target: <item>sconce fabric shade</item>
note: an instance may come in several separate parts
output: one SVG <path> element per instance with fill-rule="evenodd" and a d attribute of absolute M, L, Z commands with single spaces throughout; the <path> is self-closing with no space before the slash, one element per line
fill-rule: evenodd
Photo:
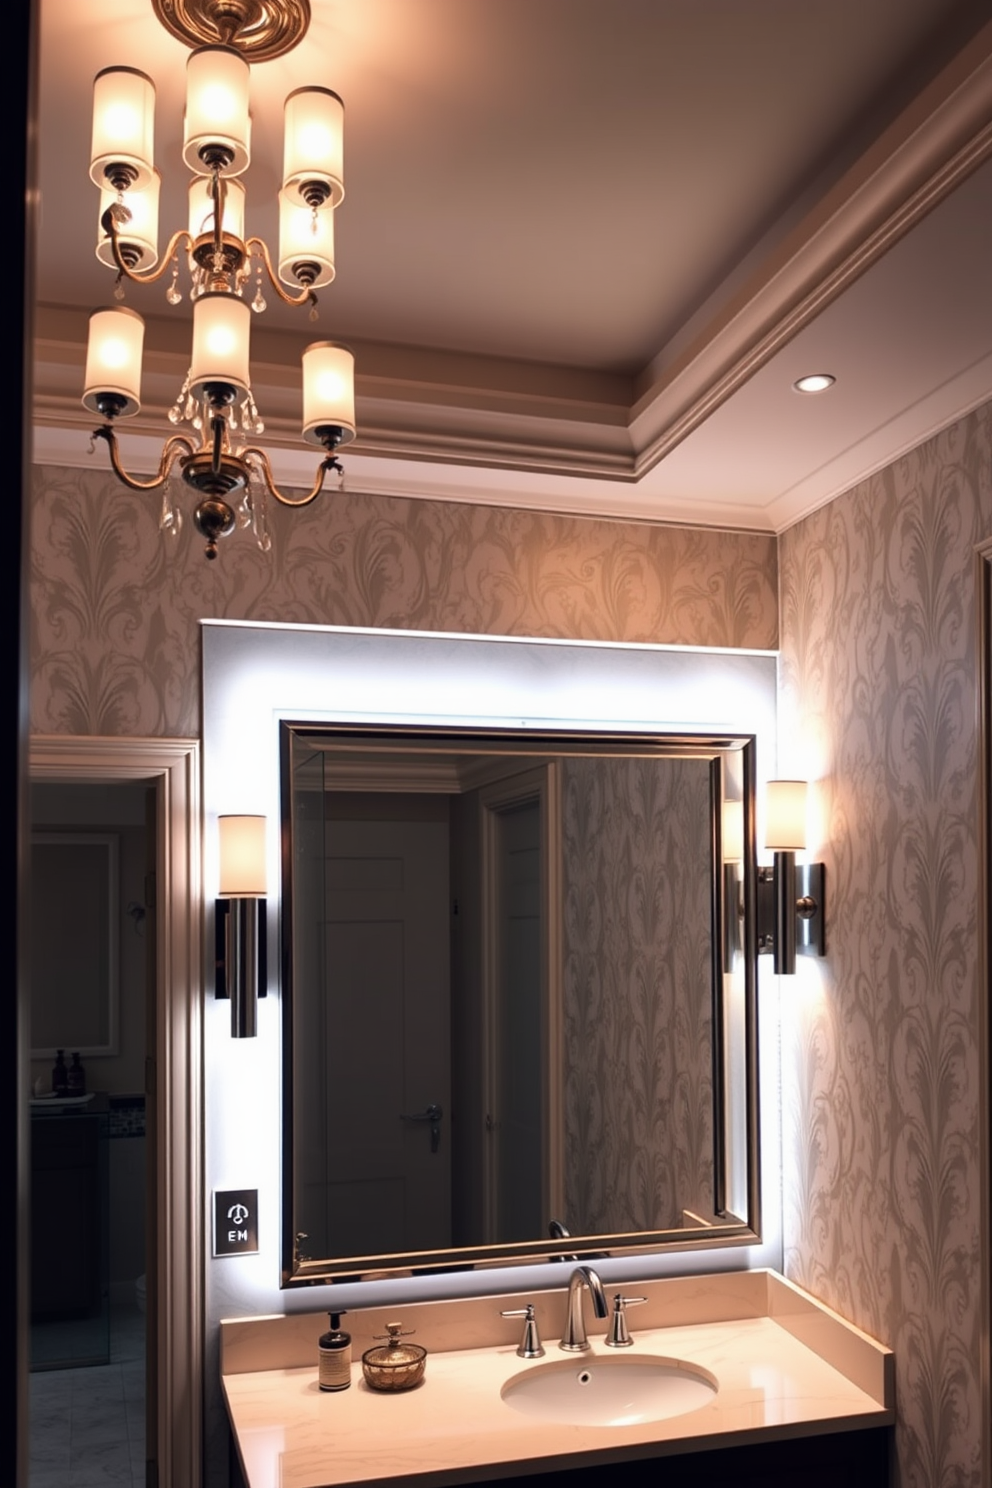
<path fill-rule="evenodd" d="M 115 417 L 134 416 L 140 409 L 140 385 L 143 345 L 144 321 L 140 315 L 126 307 L 97 309 L 90 317 L 84 388 L 82 403 L 88 410 L 103 417 L 109 416 L 109 411 L 100 404 L 107 396 L 123 400 L 122 406 L 113 410 Z"/>
<path fill-rule="evenodd" d="M 192 171 L 199 173 L 212 164 L 218 150 L 226 157 L 218 161 L 221 176 L 239 175 L 250 165 L 249 64 L 235 49 L 221 45 L 198 47 L 188 58 L 183 158 Z"/>
<path fill-rule="evenodd" d="M 766 813 L 765 847 L 777 851 L 805 851 L 807 839 L 806 823 L 807 817 L 807 782 L 796 780 L 776 780 L 767 782 L 765 799 Z"/>
<path fill-rule="evenodd" d="M 153 171 L 146 185 L 127 189 L 124 205 L 131 215 L 128 222 L 118 224 L 118 239 L 125 261 L 133 268 L 143 271 L 153 268 L 158 260 L 158 227 L 161 178 L 157 171 Z M 101 186 L 96 254 L 100 261 L 111 268 L 117 267 L 108 233 L 104 231 L 102 224 L 105 213 L 117 203 L 117 191 L 106 182 Z M 128 253 L 135 255 L 133 264 Z"/>
<path fill-rule="evenodd" d="M 190 373 L 190 385 L 194 395 L 200 395 L 207 383 L 229 384 L 242 392 L 249 391 L 249 345 L 251 310 L 244 300 L 225 292 L 206 293 L 194 302 L 193 343 Z"/>
<path fill-rule="evenodd" d="M 149 77 L 135 68 L 106 68 L 95 77 L 92 121 L 90 177 L 100 188 L 106 185 L 115 165 L 124 165 L 136 173 L 131 186 L 147 186 L 152 175 L 154 162 L 154 85 Z"/>
<path fill-rule="evenodd" d="M 744 856 L 744 818 L 742 801 L 724 800 L 722 810 L 722 853 L 724 862 L 741 862 Z"/>
<path fill-rule="evenodd" d="M 341 444 L 355 439 L 354 380 L 354 357 L 349 348 L 336 343 L 325 341 L 310 344 L 303 353 L 303 438 L 313 444 L 323 444 L 318 430 L 329 426 L 341 428 L 342 433 Z"/>
<path fill-rule="evenodd" d="M 209 177 L 198 176 L 190 182 L 188 190 L 188 230 L 194 241 L 206 236 L 214 236 L 214 205 L 210 190 L 211 182 Z M 243 183 L 233 179 L 225 182 L 225 196 L 222 213 L 222 233 L 244 240 L 244 234 L 246 192 Z"/>
<path fill-rule="evenodd" d="M 307 189 L 311 184 L 324 189 L 318 193 L 325 199 L 320 204 L 335 208 L 343 198 L 343 132 L 344 106 L 340 97 L 330 89 L 313 87 L 297 89 L 285 101 L 283 192 L 289 200 L 299 205 L 314 205 L 313 199 Z"/>
<path fill-rule="evenodd" d="M 307 283 L 311 288 L 318 288 L 331 282 L 335 276 L 334 249 L 334 213 L 326 207 L 315 212 L 281 196 L 279 206 L 279 255 L 278 272 L 280 280 L 296 289 L 302 282 L 293 271 L 296 264 L 313 265 L 317 272 Z"/>
<path fill-rule="evenodd" d="M 251 815 L 224 815 L 218 817 L 220 868 L 220 895 L 226 898 L 265 897 L 267 892 L 266 875 L 266 817 Z"/>

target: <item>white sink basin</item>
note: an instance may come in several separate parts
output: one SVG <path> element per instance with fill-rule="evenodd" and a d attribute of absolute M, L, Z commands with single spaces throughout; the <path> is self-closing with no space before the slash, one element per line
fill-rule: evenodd
<path fill-rule="evenodd" d="M 620 1426 L 670 1418 L 696 1410 L 711 1402 L 718 1389 L 718 1381 L 705 1369 L 670 1358 L 636 1354 L 613 1357 L 593 1356 L 534 1365 L 509 1379 L 500 1390 L 503 1401 L 517 1412 L 550 1421 L 595 1426 Z"/>

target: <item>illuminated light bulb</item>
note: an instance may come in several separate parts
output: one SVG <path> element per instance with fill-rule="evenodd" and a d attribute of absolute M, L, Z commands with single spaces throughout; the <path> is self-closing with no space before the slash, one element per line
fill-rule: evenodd
<path fill-rule="evenodd" d="M 344 107 L 341 98 L 331 90 L 313 87 L 298 89 L 287 97 L 285 107 L 283 194 L 289 200 L 299 205 L 336 207 L 344 197 L 343 163 L 343 135 Z"/>
<path fill-rule="evenodd" d="M 809 374 L 799 378 L 793 385 L 794 389 L 800 393 L 811 394 L 822 392 L 834 385 L 836 379 L 832 374 L 824 373 Z"/>
<path fill-rule="evenodd" d="M 201 47 L 192 52 L 187 63 L 187 83 L 183 157 L 189 168 L 199 175 L 216 164 L 222 176 L 240 175 L 250 165 L 249 65 L 234 48 L 216 45 Z"/>
<path fill-rule="evenodd" d="M 765 847 L 777 851 L 805 851 L 807 836 L 807 804 L 808 786 L 805 780 L 773 780 L 767 782 L 765 796 L 766 820 Z"/>
<path fill-rule="evenodd" d="M 278 275 L 283 282 L 296 288 L 305 282 L 309 287 L 317 288 L 329 283 L 335 278 L 334 247 L 334 214 L 328 206 L 317 211 L 281 196 L 279 204 L 279 244 Z"/>
<path fill-rule="evenodd" d="M 214 225 L 214 205 L 210 192 L 210 177 L 199 176 L 190 182 L 188 194 L 188 229 L 194 240 L 213 235 Z M 230 179 L 225 182 L 225 196 L 222 218 L 222 232 L 243 242 L 246 194 L 244 185 L 238 180 Z"/>
<path fill-rule="evenodd" d="M 94 86 L 90 165 L 90 178 L 101 188 L 111 184 L 120 189 L 148 186 L 153 173 L 155 89 L 151 79 L 138 70 L 129 68 L 107 68 L 96 75 Z"/>
<path fill-rule="evenodd" d="M 144 322 L 141 316 L 125 306 L 95 310 L 90 317 L 83 399 L 83 407 L 106 418 L 134 416 L 140 409 L 140 384 L 143 344 Z"/>
<path fill-rule="evenodd" d="M 220 870 L 219 890 L 222 897 L 241 896 L 265 896 L 267 891 L 266 872 L 266 820 L 265 816 L 220 815 L 218 819 Z"/>
<path fill-rule="evenodd" d="M 244 300 L 225 292 L 212 292 L 199 296 L 194 305 L 193 346 L 190 375 L 190 389 L 198 397 L 207 383 L 224 384 L 246 394 L 250 389 L 249 355 L 250 309 Z"/>
<path fill-rule="evenodd" d="M 317 342 L 307 347 L 303 355 L 303 437 L 310 443 L 319 445 L 324 443 L 320 431 L 329 427 L 341 429 L 341 445 L 355 438 L 354 383 L 354 358 L 349 348 L 333 342 Z"/>
<path fill-rule="evenodd" d="M 158 234 L 159 200 L 161 181 L 158 171 L 153 171 L 148 184 L 143 187 L 132 187 L 125 192 L 123 204 L 131 216 L 126 223 L 118 223 L 118 238 L 123 258 L 130 269 L 145 270 L 152 268 L 158 260 Z M 117 193 L 113 187 L 106 183 L 101 187 L 96 254 L 101 262 L 111 267 L 116 267 L 109 234 L 105 232 L 102 225 L 105 213 L 117 204 Z"/>

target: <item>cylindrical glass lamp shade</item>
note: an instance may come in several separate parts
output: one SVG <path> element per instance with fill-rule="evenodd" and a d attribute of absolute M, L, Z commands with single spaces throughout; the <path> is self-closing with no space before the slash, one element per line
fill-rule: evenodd
<path fill-rule="evenodd" d="M 744 810 L 742 801 L 724 800 L 722 808 L 722 853 L 724 862 L 741 862 L 744 857 Z"/>
<path fill-rule="evenodd" d="M 209 177 L 198 176 L 190 182 L 188 193 L 189 202 L 188 229 L 194 241 L 207 235 L 212 235 L 214 230 L 214 204 L 210 191 L 211 181 Z M 244 241 L 245 187 L 239 181 L 231 179 L 224 182 L 225 194 L 222 217 L 222 233 Z"/>
<path fill-rule="evenodd" d="M 187 62 L 187 84 L 183 158 L 190 169 L 198 173 L 218 162 L 221 176 L 240 175 L 250 164 L 249 65 L 234 48 L 216 45 L 200 47 L 192 52 Z"/>
<path fill-rule="evenodd" d="M 805 850 L 806 844 L 807 782 L 795 780 L 777 780 L 767 782 L 765 799 L 766 813 L 765 846 L 776 851 L 796 852 Z"/>
<path fill-rule="evenodd" d="M 129 221 L 118 226 L 118 238 L 123 256 L 129 267 L 139 270 L 150 270 L 158 260 L 158 221 L 161 178 L 157 171 L 153 171 L 147 186 L 131 188 L 126 193 L 124 205 L 131 215 Z M 117 194 L 114 188 L 105 183 L 101 188 L 98 235 L 96 253 L 99 260 L 112 268 L 116 267 L 109 234 L 103 229 L 103 219 L 107 210 L 116 206 Z"/>
<path fill-rule="evenodd" d="M 109 68 L 99 72 L 94 81 L 94 100 L 92 126 L 90 176 L 98 186 L 105 186 L 114 175 L 113 166 L 122 166 L 135 173 L 133 179 L 124 182 L 125 186 L 146 186 L 151 176 L 154 163 L 154 113 L 155 91 L 152 81 L 142 72 L 129 68 Z"/>
<path fill-rule="evenodd" d="M 296 288 L 305 282 L 309 287 L 316 288 L 330 283 L 335 277 L 333 212 L 326 207 L 315 212 L 283 197 L 279 199 L 279 254 L 278 275 L 283 282 Z M 304 266 L 305 278 L 295 272 L 295 266 Z"/>
<path fill-rule="evenodd" d="M 218 817 L 220 868 L 219 893 L 221 897 L 264 897 L 267 891 L 266 878 L 266 817 L 253 815 L 223 815 Z"/>
<path fill-rule="evenodd" d="M 140 386 L 143 346 L 144 322 L 141 316 L 126 307 L 98 309 L 90 315 L 83 404 L 90 411 L 104 417 L 123 417 L 136 415 L 140 409 Z"/>
<path fill-rule="evenodd" d="M 312 444 L 321 445 L 324 441 L 318 431 L 329 426 L 342 430 L 340 444 L 348 443 L 355 438 L 354 383 L 354 358 L 350 348 L 326 341 L 310 344 L 303 353 L 303 437 Z"/>
<path fill-rule="evenodd" d="M 343 130 L 344 106 L 339 96 L 329 89 L 311 87 L 297 90 L 286 98 L 285 113 L 283 191 L 287 198 L 301 205 L 314 205 L 308 186 L 318 187 L 318 204 L 336 207 L 344 197 L 343 170 Z"/>
<path fill-rule="evenodd" d="M 194 302 L 192 359 L 190 372 L 191 390 L 198 397 L 207 383 L 226 384 L 246 393 L 250 386 L 249 362 L 250 308 L 244 300 L 224 291 L 204 294 Z"/>

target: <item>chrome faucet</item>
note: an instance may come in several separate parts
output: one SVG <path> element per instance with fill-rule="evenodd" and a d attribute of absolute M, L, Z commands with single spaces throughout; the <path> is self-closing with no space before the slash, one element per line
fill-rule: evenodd
<path fill-rule="evenodd" d="M 605 1318 L 609 1315 L 605 1293 L 599 1276 L 590 1265 L 578 1265 L 571 1273 L 568 1288 L 566 1322 L 564 1335 L 560 1342 L 560 1348 L 567 1351 L 586 1351 L 590 1346 L 586 1332 L 583 1310 L 583 1285 L 588 1286 L 597 1318 Z"/>

